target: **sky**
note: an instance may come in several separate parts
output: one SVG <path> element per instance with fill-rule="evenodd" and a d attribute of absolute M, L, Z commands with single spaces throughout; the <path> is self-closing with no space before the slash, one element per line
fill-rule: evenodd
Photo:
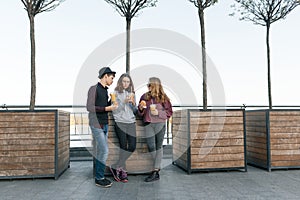
<path fill-rule="evenodd" d="M 67 0 L 53 11 L 36 15 L 36 70 L 37 82 L 36 105 L 74 105 L 74 93 L 77 81 L 84 64 L 95 50 L 104 43 L 125 32 L 125 20 L 108 4 L 103 0 Z M 217 4 L 205 10 L 206 46 L 208 55 L 220 77 L 226 100 L 225 105 L 268 105 L 267 80 L 267 66 L 265 36 L 265 27 L 254 25 L 250 22 L 240 21 L 237 16 L 231 17 L 232 9 L 233 0 L 220 0 Z M 20 0 L 1 0 L 0 5 L 0 21 L 1 25 L 0 38 L 0 104 L 15 105 L 29 105 L 30 99 L 30 53 L 29 20 Z M 300 68 L 299 63 L 300 41 L 299 37 L 300 31 L 299 21 L 300 17 L 300 6 L 288 15 L 285 19 L 271 25 L 271 72 L 273 105 L 300 105 L 299 81 Z M 132 31 L 148 28 L 168 30 L 182 35 L 200 45 L 200 25 L 196 7 L 187 0 L 159 0 L 156 7 L 144 9 L 138 16 L 132 20 Z M 184 68 L 179 57 L 163 52 L 144 51 L 141 56 L 139 52 L 132 54 L 132 65 L 136 67 L 142 66 L 159 65 L 168 66 L 184 76 L 196 97 L 196 103 L 200 106 L 202 93 L 201 77 L 195 76 Z M 110 67 L 117 71 L 119 75 L 125 71 L 125 61 L 123 57 L 111 63 Z M 173 104 L 185 103 L 177 101 L 176 96 L 178 92 L 171 87 L 179 83 L 174 80 L 175 84 L 170 86 L 166 85 L 167 91 L 174 100 Z M 96 73 L 88 80 L 89 84 L 98 82 Z M 143 87 L 139 87 L 137 97 L 147 90 Z M 208 106 L 213 104 L 212 98 L 208 97 Z M 208 73 L 208 79 L 214 83 L 214 78 Z M 99 68 L 103 65 L 99 57 Z M 125 48 L 125 40 L 120 46 Z M 85 90 L 82 95 L 86 95 Z"/>

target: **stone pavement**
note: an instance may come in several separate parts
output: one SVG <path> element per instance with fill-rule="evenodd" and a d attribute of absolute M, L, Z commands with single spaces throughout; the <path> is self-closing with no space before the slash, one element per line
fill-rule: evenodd
<path fill-rule="evenodd" d="M 205 172 L 193 173 L 189 175 L 184 171 L 171 164 L 171 159 L 164 159 L 164 167 L 161 172 L 161 180 L 147 184 L 143 180 L 146 175 L 129 175 L 129 183 L 115 182 L 111 188 L 102 188 L 95 186 L 92 174 L 92 161 L 78 162 L 71 162 L 70 168 L 57 180 L 47 179 L 9 180 L 0 180 L 0 200 L 7 200 L 18 199 L 23 200 L 39 200 L 43 199 L 68 200 L 74 199 L 79 200 L 113 200 L 117 199 L 126 200 L 144 200 L 161 199 L 165 200 L 216 199 L 289 199 L 300 199 L 300 170 L 275 170 L 271 172 L 249 166 L 248 172 L 238 171 L 214 172 Z"/>

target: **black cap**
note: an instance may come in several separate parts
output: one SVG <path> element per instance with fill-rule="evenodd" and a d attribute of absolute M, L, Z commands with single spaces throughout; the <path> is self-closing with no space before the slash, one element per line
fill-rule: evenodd
<path fill-rule="evenodd" d="M 104 67 L 100 69 L 99 72 L 98 78 L 100 78 L 104 76 L 102 75 L 109 74 L 115 74 L 117 73 L 113 71 L 108 67 Z"/>

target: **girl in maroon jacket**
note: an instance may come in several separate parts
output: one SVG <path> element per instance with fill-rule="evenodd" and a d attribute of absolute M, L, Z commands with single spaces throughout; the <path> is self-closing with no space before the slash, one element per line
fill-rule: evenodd
<path fill-rule="evenodd" d="M 173 112 L 172 110 L 172 106 L 168 97 L 165 93 L 162 86 L 160 79 L 156 77 L 151 77 L 149 80 L 148 87 L 149 91 L 141 96 L 139 105 L 138 114 L 143 117 L 145 125 L 146 138 L 149 152 L 150 152 L 153 158 L 153 170 L 151 174 L 147 177 L 146 177 L 145 181 L 148 182 L 159 180 L 159 173 L 161 166 L 161 162 L 163 154 L 163 144 L 164 136 L 166 128 L 166 120 L 171 117 Z"/>

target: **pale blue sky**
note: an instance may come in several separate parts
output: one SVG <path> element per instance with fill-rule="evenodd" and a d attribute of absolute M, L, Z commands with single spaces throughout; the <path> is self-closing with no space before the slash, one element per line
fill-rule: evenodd
<path fill-rule="evenodd" d="M 50 104 L 69 105 L 73 103 L 73 94 L 76 77 L 82 65 L 92 51 L 108 39 L 125 31 L 125 19 L 120 17 L 116 11 L 103 0 L 67 0 L 53 11 L 37 15 L 36 20 L 37 69 L 37 95 L 36 104 Z M 234 0 L 221 0 L 218 4 L 206 10 L 207 53 L 213 61 L 221 76 L 226 96 L 226 105 L 239 105 L 243 104 L 252 105 L 267 105 L 267 75 L 265 37 L 265 27 L 254 25 L 250 22 L 239 21 L 237 17 L 228 16 L 232 11 L 230 7 Z M 28 105 L 30 96 L 30 54 L 29 23 L 26 13 L 20 0 L 1 0 L 0 5 L 0 21 L 1 25 L 0 50 L 0 64 L 1 68 L 0 75 L 0 104 L 16 105 Z M 272 87 L 274 105 L 300 105 L 299 81 L 300 68 L 299 63 L 300 41 L 299 37 L 300 33 L 299 21 L 300 17 L 300 7 L 294 10 L 286 19 L 272 24 L 271 31 Z M 200 39 L 200 27 L 196 8 L 186 0 L 159 0 L 157 7 L 145 9 L 138 17 L 132 20 L 132 29 L 151 28 L 158 28 L 171 30 L 182 34 L 199 43 Z M 161 63 L 158 59 L 156 63 Z"/>

